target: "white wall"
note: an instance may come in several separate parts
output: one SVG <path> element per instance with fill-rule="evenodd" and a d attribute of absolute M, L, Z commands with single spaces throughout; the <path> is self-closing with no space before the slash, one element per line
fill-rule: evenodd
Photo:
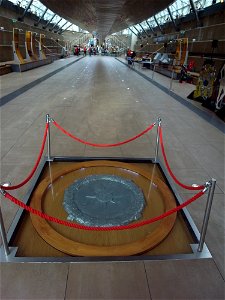
<path fill-rule="evenodd" d="M 133 50 L 134 50 L 135 45 L 137 41 L 137 36 L 136 35 L 132 33 L 131 36 L 131 45 L 130 49 Z"/>

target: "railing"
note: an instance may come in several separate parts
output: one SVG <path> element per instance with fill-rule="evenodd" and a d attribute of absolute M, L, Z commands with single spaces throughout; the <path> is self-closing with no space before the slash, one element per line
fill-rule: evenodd
<path fill-rule="evenodd" d="M 20 183 L 12 186 L 9 184 L 4 183 L 0 185 L 0 190 L 3 196 L 22 208 L 36 215 L 49 221 L 57 223 L 66 226 L 86 230 L 100 231 L 123 230 L 133 229 L 139 227 L 158 221 L 182 209 L 198 199 L 208 191 L 208 196 L 202 228 L 198 247 L 198 251 L 201 252 L 203 248 L 213 199 L 216 182 L 214 178 L 201 185 L 194 184 L 190 186 L 179 181 L 172 171 L 167 158 L 163 140 L 162 122 L 160 117 L 156 121 L 150 125 L 144 130 L 138 134 L 126 140 L 112 144 L 99 144 L 81 139 L 68 131 L 61 126 L 47 114 L 46 117 L 46 122 L 45 129 L 41 146 L 38 157 L 33 168 L 27 177 Z M 47 141 L 47 160 L 51 162 L 51 149 L 50 128 L 50 124 L 54 125 L 56 128 L 69 137 L 83 144 L 94 147 L 116 147 L 133 141 L 137 139 L 153 129 L 156 125 L 157 128 L 154 163 L 158 163 L 158 158 L 159 146 L 161 149 L 163 158 L 167 169 L 172 179 L 180 186 L 185 189 L 196 191 L 198 191 L 195 195 L 176 207 L 160 215 L 147 220 L 141 221 L 137 223 L 132 223 L 127 225 L 103 227 L 86 226 L 56 218 L 35 209 L 25 204 L 9 193 L 7 191 L 19 189 L 30 181 L 37 169 L 43 155 L 46 143 Z M 2 213 L 0 207 L 0 230 L 6 257 L 10 254 Z"/>

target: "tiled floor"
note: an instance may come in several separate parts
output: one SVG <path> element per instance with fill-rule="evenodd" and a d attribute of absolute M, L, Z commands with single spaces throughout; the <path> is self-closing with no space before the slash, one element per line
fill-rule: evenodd
<path fill-rule="evenodd" d="M 189 184 L 194 183 L 201 183 L 212 177 L 218 179 L 206 241 L 214 259 L 182 261 L 159 261 L 103 263 L 51 264 L 12 264 L 2 263 L 1 268 L 1 299 L 224 299 L 224 153 L 224 133 L 209 122 L 149 82 L 120 62 L 111 57 L 86 57 L 28 90 L 1 107 L 1 181 L 10 181 L 17 183 L 24 179 L 32 167 L 38 153 L 45 125 L 45 115 L 48 113 L 61 125 L 81 138 L 95 142 L 110 143 L 128 138 L 140 132 L 160 116 L 162 121 L 165 146 L 172 169 L 182 182 Z M 53 155 L 112 156 L 130 156 L 137 157 L 154 155 L 155 131 L 129 145 L 108 149 L 97 149 L 84 146 L 64 137 L 52 128 Z M 71 57 L 40 68 L 20 74 L 12 73 L 1 77 L 1 95 L 4 96 L 43 76 L 72 62 L 75 58 Z M 197 226 L 201 229 L 205 198 L 201 198 L 188 208 Z M 2 209 L 6 227 L 8 229 L 18 208 L 2 198 Z M 193 87 L 185 86 L 174 82 L 174 92 L 184 98 L 191 92 Z M 156 73 L 155 79 L 165 86 L 169 86 L 169 79 Z M 28 188 L 27 186 L 13 193 L 18 197 L 22 198 Z M 187 199 L 192 194 L 177 188 L 183 198 Z M 151 77 L 151 71 L 144 70 L 145 74 Z M 194 103 L 201 109 L 205 109 Z"/>

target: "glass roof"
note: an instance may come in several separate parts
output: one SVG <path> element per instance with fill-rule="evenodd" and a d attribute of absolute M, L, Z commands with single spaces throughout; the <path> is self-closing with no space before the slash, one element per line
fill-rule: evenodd
<path fill-rule="evenodd" d="M 81 31 L 78 26 L 69 22 L 65 19 L 57 15 L 49 9 L 38 0 L 33 0 L 33 1 L 28 11 L 36 15 L 40 18 L 43 14 L 45 12 L 43 19 L 46 21 L 52 20 L 51 21 L 52 24 L 58 24 L 56 25 L 62 29 L 62 30 L 67 28 L 68 27 L 69 27 L 68 30 L 73 31 L 77 31 L 77 32 Z M 31 0 L 8 0 L 11 2 L 16 5 L 21 7 L 25 9 L 29 5 L 30 1 Z M 53 15 L 55 17 L 52 19 Z M 46 10 L 47 8 L 47 12 Z"/>
<path fill-rule="evenodd" d="M 69 27 L 68 30 L 80 32 L 78 31 L 88 32 L 81 29 L 77 26 L 69 22 L 57 15 L 45 6 L 38 0 L 33 0 L 33 1 L 28 11 L 31 12 L 39 17 L 41 17 L 45 11 L 43 19 L 47 21 L 51 20 L 51 23 L 55 24 L 62 29 Z M 185 16 L 191 12 L 190 0 L 175 0 L 169 7 L 171 13 L 174 20 Z M 171 21 L 170 15 L 169 14 L 168 9 L 164 9 L 164 10 L 155 15 L 156 16 L 151 17 L 147 20 L 140 23 L 144 29 L 149 29 L 149 26 L 153 28 L 158 26 L 155 20 L 155 17 L 160 26 Z M 195 6 L 197 10 L 201 10 L 207 7 L 224 1 L 225 0 L 193 0 Z M 139 24 L 135 25 L 131 27 L 123 30 L 122 32 L 127 34 L 131 33 L 131 30 L 137 34 L 142 32 L 143 30 Z M 29 4 L 31 0 L 8 0 L 11 2 L 25 9 Z M 46 8 L 48 10 L 45 12 Z M 55 17 L 52 19 L 53 15 Z"/>
<path fill-rule="evenodd" d="M 190 2 L 189 0 L 176 0 L 176 1 L 172 3 L 169 7 L 171 13 L 174 20 L 183 17 L 187 15 L 192 11 L 191 7 Z M 208 7 L 217 3 L 224 2 L 224 0 L 193 0 L 195 6 L 197 10 L 202 10 L 207 7 Z M 155 17 L 160 26 L 168 22 L 172 22 L 167 8 L 155 15 Z M 144 29 L 149 29 L 149 26 L 153 27 L 151 28 L 157 27 L 157 24 L 153 16 L 147 20 L 140 23 Z M 131 26 L 130 28 L 136 33 L 135 27 Z M 133 25 L 138 29 L 138 25 Z M 141 28 L 140 31 L 144 31 Z"/>

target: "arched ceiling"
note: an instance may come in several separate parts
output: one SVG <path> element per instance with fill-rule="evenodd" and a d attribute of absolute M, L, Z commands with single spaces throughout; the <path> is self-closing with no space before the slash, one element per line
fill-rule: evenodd
<path fill-rule="evenodd" d="M 159 1 L 151 0 L 65 0 L 61 1 L 57 0 L 40 0 L 43 4 L 51 10 L 67 20 L 75 24 L 81 28 L 90 32 L 96 32 L 100 38 L 104 39 L 106 35 L 119 31 L 143 21 L 149 18 L 158 12 L 164 9 L 171 4 L 174 0 L 157 0 Z"/>

